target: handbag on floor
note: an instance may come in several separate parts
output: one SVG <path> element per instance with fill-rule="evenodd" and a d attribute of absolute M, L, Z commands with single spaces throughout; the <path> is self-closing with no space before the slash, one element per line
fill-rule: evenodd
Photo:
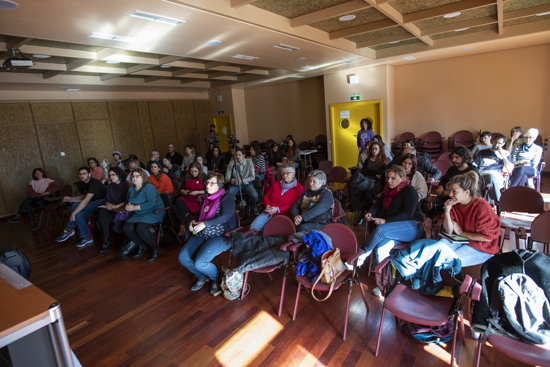
<path fill-rule="evenodd" d="M 339 276 L 343 274 L 346 268 L 342 261 L 340 257 L 340 252 L 339 248 L 335 248 L 328 251 L 324 253 L 321 257 L 321 271 L 319 276 L 315 282 L 311 290 L 311 293 L 314 299 L 318 301 L 323 301 L 327 300 L 330 296 L 333 290 L 336 281 Z M 322 300 L 317 298 L 314 293 L 315 287 L 319 282 L 320 281 L 326 284 L 330 284 L 330 288 L 328 293 L 326 297 Z"/>

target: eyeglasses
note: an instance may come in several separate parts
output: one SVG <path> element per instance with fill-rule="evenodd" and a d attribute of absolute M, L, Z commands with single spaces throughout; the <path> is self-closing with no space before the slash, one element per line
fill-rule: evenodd
<path fill-rule="evenodd" d="M 294 174 L 294 172 L 283 172 L 282 175 L 290 175 Z"/>
<path fill-rule="evenodd" d="M 212 186 L 216 185 L 217 187 L 218 183 L 216 182 L 208 182 L 207 180 L 206 186 Z"/>
<path fill-rule="evenodd" d="M 139 175 L 132 175 L 132 178 L 140 178 L 143 176 Z"/>

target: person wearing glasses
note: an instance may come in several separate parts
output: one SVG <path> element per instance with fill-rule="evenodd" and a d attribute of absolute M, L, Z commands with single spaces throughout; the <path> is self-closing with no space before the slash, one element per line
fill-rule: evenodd
<path fill-rule="evenodd" d="M 511 187 L 518 186 L 524 186 L 528 182 L 528 178 L 535 175 L 542 157 L 543 148 L 534 143 L 534 142 L 538 135 L 538 129 L 534 128 L 530 128 L 524 135 L 524 142 L 513 149 L 511 160 L 515 167 L 513 170 L 510 185 Z M 532 183 L 529 186 L 533 188 Z"/>
<path fill-rule="evenodd" d="M 153 251 L 153 255 L 147 261 L 153 261 L 159 258 L 163 252 L 162 248 L 157 245 L 155 236 L 149 229 L 154 225 L 162 222 L 164 212 L 154 213 L 154 211 L 164 208 L 163 202 L 156 188 L 151 184 L 144 170 L 139 168 L 131 171 L 130 175 L 131 179 L 131 186 L 128 192 L 125 209 L 134 214 L 123 224 L 123 230 L 127 237 L 136 243 L 138 248 L 134 258 L 140 257 L 147 249 L 147 244 Z"/>
<path fill-rule="evenodd" d="M 308 176 L 310 189 L 304 191 L 291 208 L 290 213 L 298 232 L 306 232 L 314 230 L 320 230 L 329 223 L 333 216 L 334 199 L 331 191 L 324 187 L 327 179 L 325 172 L 318 170 L 313 170 Z"/>
<path fill-rule="evenodd" d="M 217 255 L 231 247 L 231 242 L 224 237 L 224 233 L 236 227 L 235 210 L 235 203 L 232 196 L 223 190 L 224 178 L 222 174 L 213 172 L 207 176 L 206 187 L 207 196 L 195 218 L 189 225 L 189 229 L 193 234 L 184 244 L 178 256 L 180 263 L 196 276 L 196 281 L 191 290 L 196 291 L 202 288 L 210 279 L 213 283 L 209 293 L 214 294 L 220 291 L 219 282 L 220 278 L 218 268 L 211 262 Z"/>
<path fill-rule="evenodd" d="M 191 162 L 183 187 L 180 191 L 182 195 L 175 201 L 175 207 L 176 207 L 180 222 L 178 237 L 184 236 L 186 229 L 186 218 L 189 213 L 195 213 L 199 210 L 202 196 L 206 193 L 204 181 L 203 182 L 204 175 L 199 162 Z"/>
<path fill-rule="evenodd" d="M 126 180 L 126 175 L 119 167 L 115 167 L 109 169 L 109 184 L 106 191 L 105 200 L 103 204 L 104 208 L 99 208 L 99 227 L 103 234 L 103 244 L 100 253 L 104 253 L 110 250 L 112 243 L 110 235 L 110 229 L 109 225 L 111 221 L 113 221 L 117 213 L 116 210 L 124 207 L 125 203 L 124 202 L 127 196 L 130 185 Z"/>

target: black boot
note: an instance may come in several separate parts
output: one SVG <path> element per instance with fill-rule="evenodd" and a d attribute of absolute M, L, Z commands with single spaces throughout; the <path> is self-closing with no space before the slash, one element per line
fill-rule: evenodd
<path fill-rule="evenodd" d="M 22 215 L 18 213 L 8 221 L 10 222 L 8 223 L 16 223 L 20 220 L 21 216 Z"/>
<path fill-rule="evenodd" d="M 105 253 L 109 251 L 112 247 L 112 243 L 111 240 L 106 241 L 108 242 L 103 243 L 102 247 L 99 252 L 100 253 Z"/>
<path fill-rule="evenodd" d="M 146 261 L 150 262 L 153 261 L 154 261 L 159 258 L 164 251 L 163 250 L 161 247 L 157 247 L 154 252 L 152 257 Z"/>
<path fill-rule="evenodd" d="M 146 250 L 147 250 L 147 247 L 145 245 L 141 245 L 138 249 L 136 253 L 137 254 L 134 254 L 133 258 L 137 258 L 141 257 Z"/>
<path fill-rule="evenodd" d="M 30 225 L 31 231 L 34 231 L 38 229 L 36 226 L 35 222 L 34 221 L 30 221 Z"/>

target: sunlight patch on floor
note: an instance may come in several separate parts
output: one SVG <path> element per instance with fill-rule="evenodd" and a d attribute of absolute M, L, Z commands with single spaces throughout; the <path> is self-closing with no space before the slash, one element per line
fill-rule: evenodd
<path fill-rule="evenodd" d="M 435 343 L 429 343 L 431 344 L 426 344 L 423 348 L 425 351 L 435 356 L 448 364 L 450 364 L 450 362 L 451 356 L 449 352 L 447 352 L 445 348 L 448 346 L 451 347 L 451 345 L 448 345 L 444 343 L 439 345 Z M 450 340 L 449 343 L 452 343 L 452 340 Z"/>

